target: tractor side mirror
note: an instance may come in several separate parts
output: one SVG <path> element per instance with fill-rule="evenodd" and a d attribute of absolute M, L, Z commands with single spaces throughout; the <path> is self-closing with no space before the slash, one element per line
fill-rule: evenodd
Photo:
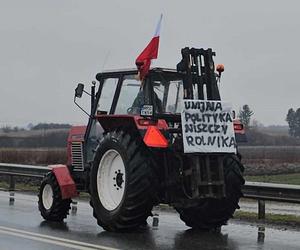
<path fill-rule="evenodd" d="M 76 88 L 75 91 L 75 97 L 80 98 L 81 98 L 84 91 L 84 84 L 80 83 L 79 83 Z"/>
<path fill-rule="evenodd" d="M 79 83 L 76 88 L 75 91 L 74 102 L 76 105 L 77 106 L 86 114 L 90 117 L 90 115 L 76 102 L 76 98 L 81 98 L 84 91 L 86 93 L 84 90 L 84 84 L 80 83 Z"/>

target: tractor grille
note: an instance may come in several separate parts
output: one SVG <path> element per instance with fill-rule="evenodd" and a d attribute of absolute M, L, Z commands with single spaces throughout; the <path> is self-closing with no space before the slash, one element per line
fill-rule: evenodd
<path fill-rule="evenodd" d="M 80 142 L 72 142 L 72 162 L 73 170 L 76 171 L 83 171 L 84 169 L 83 163 L 83 159 L 82 155 L 83 155 L 82 147 L 82 143 Z"/>

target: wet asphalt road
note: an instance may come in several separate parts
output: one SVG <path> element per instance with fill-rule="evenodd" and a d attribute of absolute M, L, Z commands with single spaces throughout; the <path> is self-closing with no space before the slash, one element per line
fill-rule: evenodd
<path fill-rule="evenodd" d="M 97 225 L 90 208 L 87 202 L 79 202 L 77 214 L 69 216 L 65 223 L 50 223 L 43 221 L 39 214 L 37 207 L 37 200 L 35 196 L 29 195 L 17 194 L 15 204 L 9 205 L 7 192 L 0 192 L 0 250 L 20 249 L 24 250 L 31 249 L 101 249 L 190 249 L 292 249 L 300 249 L 300 231 L 281 230 L 267 227 L 261 227 L 244 224 L 240 224 L 233 222 L 227 226 L 223 227 L 221 233 L 212 233 L 192 231 L 181 222 L 176 213 L 160 212 L 160 220 L 158 228 L 154 228 L 150 226 L 145 230 L 139 232 L 122 234 L 105 232 Z M 149 219 L 149 224 L 152 225 L 152 219 Z"/>

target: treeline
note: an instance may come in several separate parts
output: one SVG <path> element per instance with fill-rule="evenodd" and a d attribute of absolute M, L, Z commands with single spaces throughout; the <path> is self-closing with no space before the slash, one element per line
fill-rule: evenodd
<path fill-rule="evenodd" d="M 255 146 L 300 146 L 300 107 L 296 111 L 291 108 L 289 109 L 286 117 L 286 121 L 289 127 L 289 135 L 272 135 L 265 133 L 259 130 L 264 126 L 256 120 L 251 120 L 255 112 L 250 109 L 249 105 L 245 104 L 240 110 L 238 114 L 238 118 L 244 125 L 246 129 L 247 140 L 248 142 L 244 145 Z"/>
<path fill-rule="evenodd" d="M 49 123 L 40 123 L 36 125 L 31 128 L 31 130 L 36 130 L 53 129 L 67 129 L 71 128 L 71 125 L 69 124 L 65 124 Z"/>
<path fill-rule="evenodd" d="M 5 133 L 17 132 L 21 131 L 25 131 L 25 130 L 24 128 L 20 128 L 16 126 L 14 127 L 9 126 L 5 126 L 0 129 Z"/>
<path fill-rule="evenodd" d="M 50 123 L 39 123 L 36 125 L 29 124 L 27 130 L 32 130 L 30 131 L 38 130 L 42 130 L 59 129 L 67 129 L 71 128 L 72 125 L 68 124 Z M 15 126 L 14 127 L 10 126 L 5 126 L 0 129 L 4 133 L 9 133 L 13 132 L 26 131 L 26 129 L 24 128 L 19 127 Z"/>

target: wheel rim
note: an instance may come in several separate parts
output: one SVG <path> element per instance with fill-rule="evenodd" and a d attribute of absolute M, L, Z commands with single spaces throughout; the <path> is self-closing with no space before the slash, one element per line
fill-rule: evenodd
<path fill-rule="evenodd" d="M 50 209 L 53 203 L 53 190 L 50 184 L 46 184 L 44 187 L 42 194 L 42 199 L 43 205 L 46 210 Z"/>
<path fill-rule="evenodd" d="M 126 175 L 125 170 L 125 166 L 121 156 L 116 150 L 111 149 L 105 152 L 100 161 L 97 174 L 97 189 L 99 198 L 101 202 L 105 209 L 111 211 L 117 208 L 120 204 L 124 196 Z"/>

